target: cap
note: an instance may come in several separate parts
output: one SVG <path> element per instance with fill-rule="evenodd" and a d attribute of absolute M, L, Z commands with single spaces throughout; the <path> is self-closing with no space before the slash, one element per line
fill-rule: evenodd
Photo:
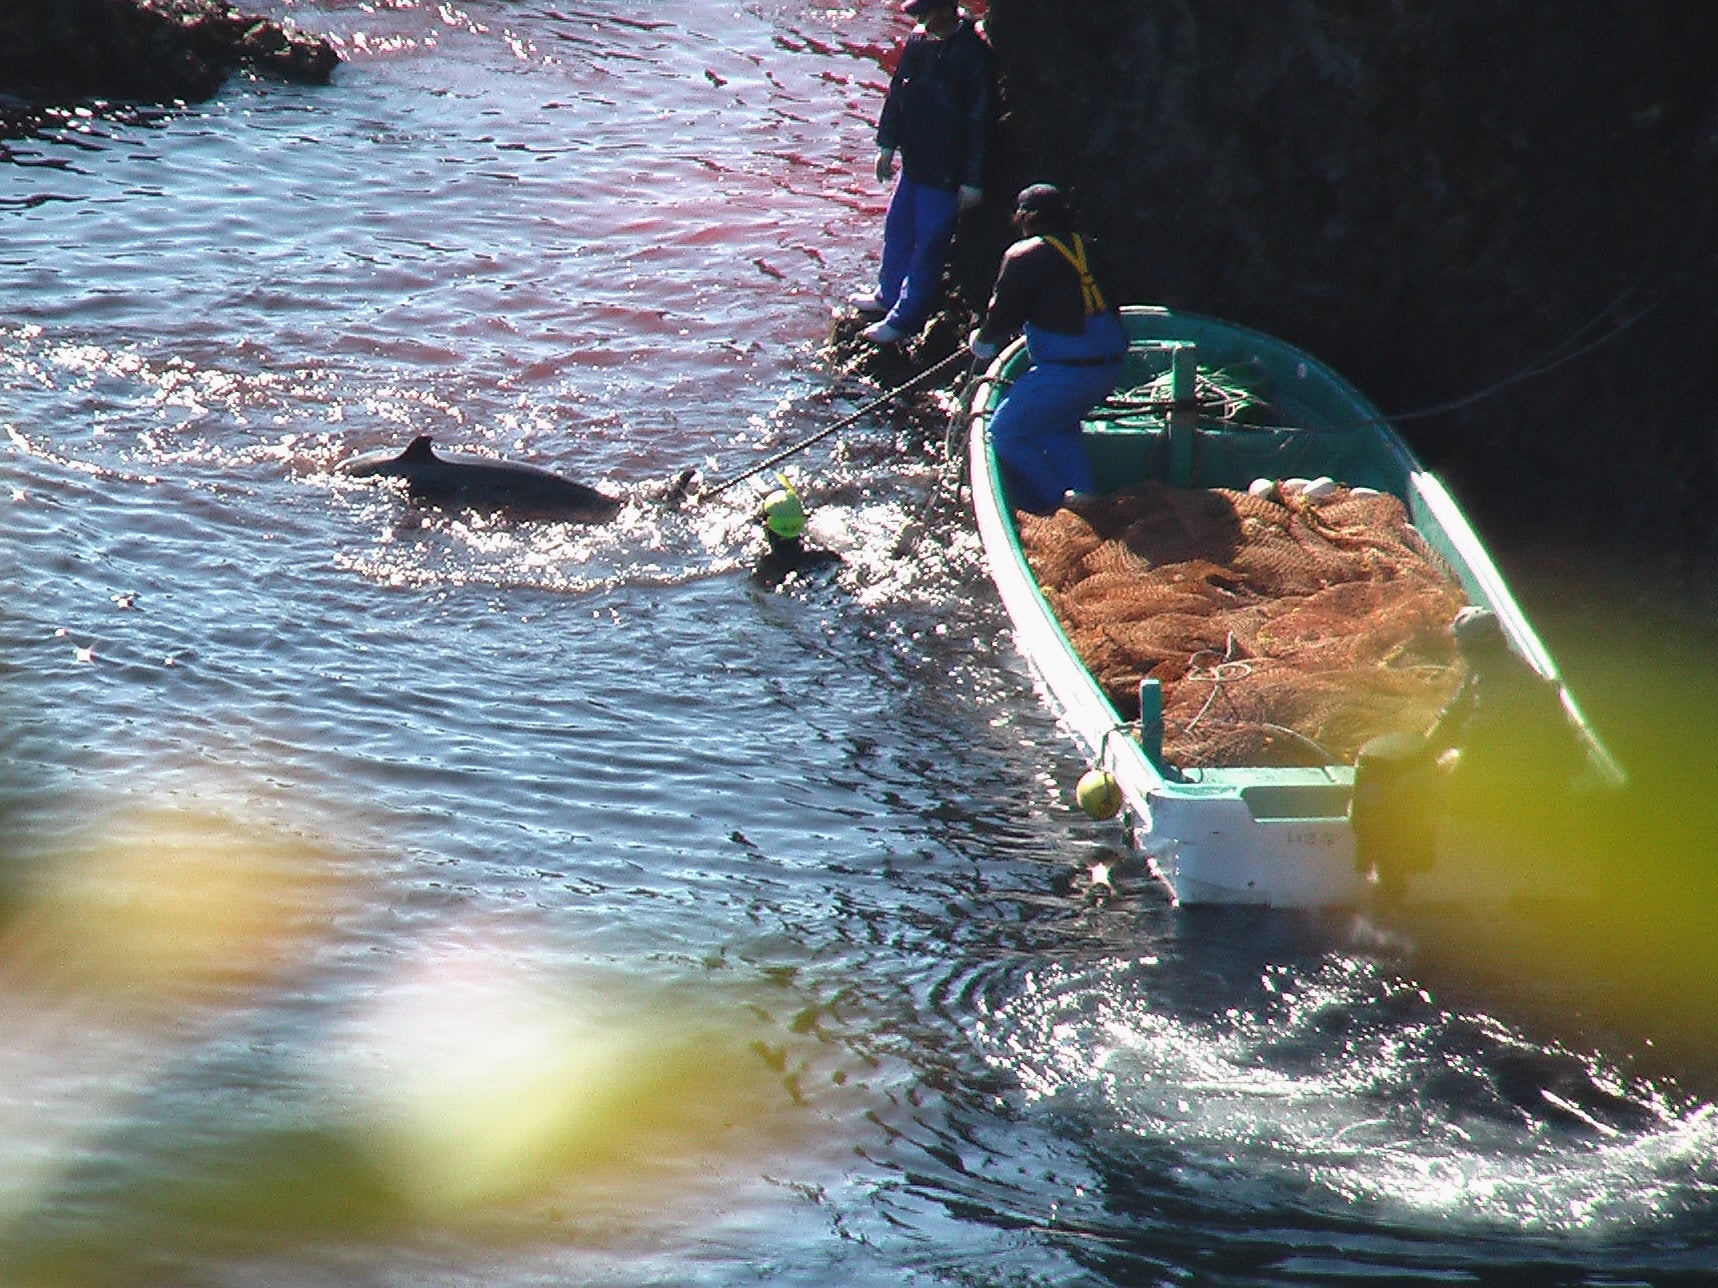
<path fill-rule="evenodd" d="M 1020 191 L 1017 198 L 1016 213 L 1033 213 L 1064 217 L 1068 215 L 1068 204 L 1066 196 L 1059 188 L 1047 183 L 1041 183 L 1028 186 Z"/>
<path fill-rule="evenodd" d="M 1495 614 L 1487 608 L 1476 606 L 1468 606 L 1459 611 L 1451 624 L 1450 630 L 1459 649 L 1464 653 L 1496 649 L 1505 646 L 1505 638 L 1500 624 Z"/>
<path fill-rule="evenodd" d="M 806 525 L 806 518 L 799 496 L 790 489 L 778 489 L 766 496 L 762 504 L 762 515 L 765 528 L 773 535 L 785 540 L 790 540 L 801 535 Z"/>
<path fill-rule="evenodd" d="M 958 0 L 907 0 L 902 6 L 902 11 L 907 15 L 917 17 L 934 10 L 958 7 Z"/>

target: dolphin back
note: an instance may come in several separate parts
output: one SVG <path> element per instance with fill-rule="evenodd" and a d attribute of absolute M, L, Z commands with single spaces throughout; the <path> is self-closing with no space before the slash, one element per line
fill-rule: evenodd
<path fill-rule="evenodd" d="M 534 466 L 456 454 L 439 458 L 432 449 L 432 437 L 420 434 L 398 455 L 376 454 L 359 457 L 340 465 L 340 472 L 353 477 L 397 477 L 405 480 L 409 493 L 416 499 L 434 503 L 484 509 L 516 509 L 584 522 L 605 522 L 618 512 L 623 502 L 586 485 Z"/>
<path fill-rule="evenodd" d="M 431 438 L 427 435 L 418 435 L 402 453 L 373 453 L 355 457 L 336 466 L 339 473 L 352 477 L 403 477 L 412 463 L 437 460 L 431 448 Z"/>

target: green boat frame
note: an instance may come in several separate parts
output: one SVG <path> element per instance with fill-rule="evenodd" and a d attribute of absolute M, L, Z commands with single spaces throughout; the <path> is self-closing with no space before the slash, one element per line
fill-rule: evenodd
<path fill-rule="evenodd" d="M 1168 399 L 1099 408 L 1084 425 L 1084 437 L 1102 494 L 1148 479 L 1185 487 L 1246 489 L 1257 478 L 1323 477 L 1395 494 L 1415 528 L 1457 576 L 1471 603 L 1494 611 L 1511 645 L 1557 692 L 1598 779 L 1620 784 L 1624 776 L 1585 717 L 1500 571 L 1450 492 L 1366 398 L 1333 370 L 1293 346 L 1244 326 L 1162 307 L 1132 306 L 1120 310 L 1131 342 L 1119 388 L 1163 388 Z M 1010 383 L 1031 364 L 1018 341 L 994 359 L 977 382 L 966 408 L 972 504 L 989 571 L 1015 628 L 1016 640 L 1059 718 L 1091 766 L 1111 772 L 1121 791 L 1128 836 L 1178 903 L 1318 908 L 1362 903 L 1373 893 L 1370 875 L 1357 869 L 1355 835 L 1348 816 L 1356 770 L 1351 766 L 1213 768 L 1182 774 L 1163 762 L 1160 719 L 1154 727 L 1148 693 L 1138 722 L 1125 720 L 1074 650 L 1025 557 L 1002 475 L 988 440 L 988 422 Z M 1268 392 L 1270 425 L 1205 416 L 1195 399 L 1196 372 L 1244 370 Z M 1441 844 L 1435 869 L 1409 893 L 1445 898 L 1472 880 Z"/>

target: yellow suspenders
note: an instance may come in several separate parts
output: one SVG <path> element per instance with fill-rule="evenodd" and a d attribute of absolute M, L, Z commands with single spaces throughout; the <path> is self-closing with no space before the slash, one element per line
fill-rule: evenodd
<path fill-rule="evenodd" d="M 1072 249 L 1054 236 L 1044 235 L 1043 240 L 1056 249 L 1073 267 L 1078 275 L 1085 309 L 1088 316 L 1108 311 L 1099 287 L 1090 272 L 1083 240 L 1077 233 L 1072 236 Z"/>

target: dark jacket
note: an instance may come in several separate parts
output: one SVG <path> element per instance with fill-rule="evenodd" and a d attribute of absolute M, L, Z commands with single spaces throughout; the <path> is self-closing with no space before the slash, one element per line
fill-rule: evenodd
<path fill-rule="evenodd" d="M 1434 757 L 1451 748 L 1460 748 L 1457 776 L 1469 779 L 1499 777 L 1518 788 L 1525 782 L 1563 786 L 1587 764 L 1586 749 L 1563 707 L 1559 687 L 1504 645 L 1467 656 L 1469 671 L 1462 685 L 1446 705 L 1427 737 L 1427 752 Z"/>
<path fill-rule="evenodd" d="M 899 151 L 904 173 L 916 183 L 951 192 L 962 186 L 981 187 L 992 98 L 992 50 L 969 18 L 963 17 L 948 37 L 938 40 L 919 30 L 908 39 L 885 100 L 877 130 L 878 148 Z"/>
<path fill-rule="evenodd" d="M 991 343 L 1002 343 L 1021 330 L 1024 324 L 1067 335 L 1081 335 L 1086 323 L 1087 313 L 1079 276 L 1067 258 L 1042 238 L 1035 236 L 1016 242 L 1005 254 L 981 331 L 981 339 Z M 1072 241 L 1072 234 L 1060 231 L 1056 234 L 1066 245 Z M 1080 239 L 1089 257 L 1092 253 L 1090 240 Z"/>

